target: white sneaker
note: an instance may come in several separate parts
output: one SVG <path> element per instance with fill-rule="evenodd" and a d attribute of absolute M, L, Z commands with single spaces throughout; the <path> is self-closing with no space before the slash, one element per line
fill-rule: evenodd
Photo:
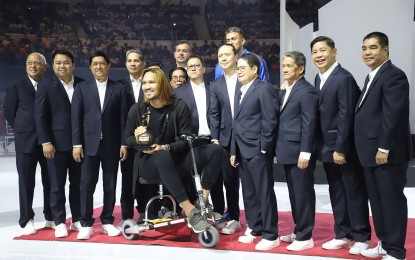
<path fill-rule="evenodd" d="M 77 236 L 77 239 L 80 240 L 86 240 L 90 238 L 93 232 L 93 231 L 92 227 L 81 227 Z"/>
<path fill-rule="evenodd" d="M 26 225 L 23 229 L 22 235 L 32 235 L 37 233 L 36 229 L 35 228 L 33 219 L 32 219 L 28 221 Z"/>
<path fill-rule="evenodd" d="M 382 246 L 381 242 L 378 242 L 378 244 L 376 247 L 364 250 L 361 251 L 361 255 L 371 258 L 380 258 L 387 255 L 387 253 L 382 247 Z"/>
<path fill-rule="evenodd" d="M 68 233 L 65 222 L 60 224 L 55 227 L 55 237 L 60 238 L 67 237 L 68 235 Z"/>
<path fill-rule="evenodd" d="M 287 250 L 292 251 L 304 251 L 302 250 L 310 249 L 314 247 L 314 243 L 312 237 L 311 239 L 303 241 L 300 241 L 296 240 L 293 242 L 288 246 L 287 245 Z"/>
<path fill-rule="evenodd" d="M 280 240 L 287 243 L 291 243 L 295 241 L 296 235 L 293 233 L 291 233 L 291 234 L 283 236 L 280 237 Z"/>
<path fill-rule="evenodd" d="M 70 226 L 70 230 L 75 231 L 80 231 L 81 227 L 82 227 L 80 221 L 76 221 L 78 222 L 71 222 Z"/>
<path fill-rule="evenodd" d="M 101 228 L 101 234 L 106 234 L 111 237 L 115 237 L 120 235 L 120 230 L 115 227 L 114 225 L 110 224 L 103 224 Z"/>
<path fill-rule="evenodd" d="M 270 250 L 279 246 L 280 244 L 279 238 L 275 239 L 277 240 L 272 240 L 262 239 L 255 247 L 256 250 L 262 251 L 266 251 Z"/>
<path fill-rule="evenodd" d="M 238 240 L 240 243 L 244 243 L 246 244 L 250 243 L 254 243 L 254 241 L 257 237 L 258 236 L 254 236 L 250 234 L 246 235 L 244 235 L 239 237 Z"/>
<path fill-rule="evenodd" d="M 254 240 L 258 237 L 251 235 L 252 229 L 251 230 L 248 226 L 244 233 L 244 235 L 239 237 L 238 240 L 241 243 L 254 243 Z"/>
<path fill-rule="evenodd" d="M 239 222 L 235 220 L 232 220 L 227 222 L 225 227 L 221 230 L 222 234 L 229 234 L 227 235 L 234 234 L 236 232 L 241 230 L 241 226 Z"/>
<path fill-rule="evenodd" d="M 360 255 L 363 250 L 366 250 L 370 248 L 371 244 L 372 243 L 368 240 L 364 242 L 355 242 L 354 244 L 349 251 L 349 254 L 356 255 Z"/>
<path fill-rule="evenodd" d="M 251 230 L 248 226 L 244 233 L 244 235 L 250 235 L 252 231 L 252 228 Z"/>
<path fill-rule="evenodd" d="M 338 239 L 335 238 L 327 242 L 325 242 L 322 246 L 322 248 L 328 250 L 334 250 L 344 248 L 350 248 L 354 245 L 354 241 L 351 240 L 346 238 L 342 238 Z"/>
<path fill-rule="evenodd" d="M 55 225 L 54 221 L 45 220 L 44 224 L 44 228 L 48 228 L 55 229 L 56 226 Z"/>

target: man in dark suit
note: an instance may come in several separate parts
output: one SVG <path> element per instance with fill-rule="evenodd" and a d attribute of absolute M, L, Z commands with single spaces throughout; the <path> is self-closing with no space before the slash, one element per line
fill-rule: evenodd
<path fill-rule="evenodd" d="M 278 91 L 274 86 L 259 79 L 260 62 L 256 55 L 252 53 L 242 54 L 238 61 L 236 68 L 238 79 L 242 86 L 235 100 L 234 122 L 232 132 L 230 163 L 235 167 L 239 166 L 245 211 L 248 227 L 244 235 L 239 237 L 238 241 L 242 243 L 254 243 L 257 236 L 262 236 L 262 240 L 255 246 L 255 250 L 266 251 L 279 246 L 277 203 L 274 188 L 273 172 L 272 168 L 275 139 L 278 123 L 279 104 L 278 99 Z"/>
<path fill-rule="evenodd" d="M 360 92 L 359 88 L 353 76 L 336 61 L 337 50 L 333 40 L 323 35 L 313 40 L 310 45 L 313 62 L 318 68 L 320 72 L 315 78 L 315 86 L 319 95 L 319 124 L 317 128 L 316 143 L 316 150 L 317 158 L 323 163 L 329 186 L 329 192 L 334 218 L 335 238 L 321 245 L 324 249 L 333 250 L 343 248 L 351 248 L 349 253 L 359 255 L 361 251 L 368 248 L 370 244 L 371 232 L 369 217 L 368 201 L 362 168 L 358 160 L 355 149 L 353 131 L 354 111 Z"/>
<path fill-rule="evenodd" d="M 132 219 L 134 215 L 134 197 L 137 197 L 137 209 L 140 214 L 138 223 L 144 218 L 145 207 L 148 199 L 155 195 L 158 189 L 158 185 L 141 185 L 137 183 L 133 186 L 133 168 L 135 149 L 129 147 L 128 151 L 128 155 L 127 159 L 121 162 L 122 183 L 121 186 L 121 198 L 120 200 L 121 204 L 122 220 L 119 225 L 121 228 L 123 220 Z M 136 103 L 140 103 L 143 99 L 142 80 L 141 75 L 147 63 L 142 51 L 138 49 L 133 49 L 126 52 L 126 67 L 129 73 L 129 79 L 122 79 L 118 81 L 124 85 L 125 89 L 128 110 Z M 135 186 L 135 191 L 131 190 Z"/>
<path fill-rule="evenodd" d="M 210 86 L 204 82 L 204 78 L 205 68 L 202 59 L 198 56 L 194 55 L 189 57 L 187 64 L 187 69 L 189 78 L 189 82 L 173 90 L 174 93 L 187 104 L 190 109 L 192 118 L 192 134 L 200 136 L 205 136 L 206 140 L 202 142 L 200 147 L 196 147 L 196 149 L 200 149 L 210 155 L 212 154 L 214 150 L 210 144 L 211 142 L 211 132 L 209 127 L 210 115 Z M 196 198 L 194 185 L 192 185 L 192 181 L 184 178 L 185 185 L 191 198 Z M 216 209 L 214 213 L 214 218 L 218 221 L 222 219 L 222 215 L 216 212 Z M 217 227 L 219 227 L 219 223 L 217 223 Z M 221 224 L 225 224 L 222 221 Z"/>
<path fill-rule="evenodd" d="M 72 217 L 71 230 L 77 230 L 81 227 L 80 222 L 80 163 L 75 162 L 72 156 L 71 106 L 71 102 L 74 89 L 83 79 L 73 76 L 74 65 L 75 66 L 72 53 L 66 50 L 58 50 L 52 54 L 53 68 L 55 74 L 52 78 L 42 81 L 39 85 L 35 100 L 35 119 L 38 136 L 38 142 L 42 146 L 44 155 L 47 160 L 47 163 L 51 188 L 50 202 L 54 222 L 56 226 L 55 231 L 55 236 L 59 238 L 68 236 L 68 232 L 66 227 L 65 186 L 67 175 L 69 178 L 69 201 Z"/>
<path fill-rule="evenodd" d="M 306 59 L 302 53 L 297 51 L 292 51 L 285 54 L 282 61 L 282 65 L 283 79 L 287 82 L 287 86 L 281 93 L 281 101 L 280 120 L 276 150 L 276 155 L 278 163 L 282 164 L 286 174 L 293 219 L 296 225 L 293 233 L 285 236 L 281 236 L 281 240 L 291 244 L 287 246 L 287 250 L 294 251 L 300 251 L 313 248 L 314 244 L 312 237 L 312 231 L 314 227 L 315 217 L 315 202 L 314 179 L 315 158 L 314 153 L 314 138 L 316 130 L 317 118 L 317 107 L 318 99 L 317 90 L 309 83 L 304 78 Z"/>
<path fill-rule="evenodd" d="M 382 32 L 373 32 L 364 37 L 362 48 L 362 59 L 371 70 L 366 80 L 362 93 L 357 103 L 355 114 L 355 141 L 359 159 L 364 169 L 364 174 L 373 217 L 374 225 L 377 237 L 381 240 L 377 247 L 371 249 L 363 250 L 361 254 L 368 257 L 385 257 L 382 259 L 405 259 L 406 255 L 405 242 L 408 216 L 407 201 L 404 192 L 408 163 L 411 158 L 411 140 L 409 124 L 409 82 L 404 72 L 389 61 L 389 46 L 388 37 Z"/>
<path fill-rule="evenodd" d="M 174 54 L 175 62 L 167 65 L 163 68 L 163 70 L 170 83 L 171 79 L 170 76 L 170 71 L 176 68 L 181 67 L 186 69 L 188 60 L 189 58 L 192 54 L 192 50 L 189 42 L 188 42 L 184 40 L 183 40 L 176 42 Z"/>
<path fill-rule="evenodd" d="M 180 98 L 186 102 L 190 109 L 192 114 L 192 133 L 199 135 L 208 136 L 210 137 L 211 133 L 209 128 L 210 102 L 210 86 L 204 82 L 204 78 L 205 68 L 202 59 L 198 56 L 194 56 L 189 57 L 187 65 L 187 70 L 189 78 L 189 82 L 175 89 L 174 88 L 174 93 Z"/>
<path fill-rule="evenodd" d="M 212 142 L 221 145 L 224 154 L 222 168 L 222 174 L 219 175 L 216 183 L 211 192 L 212 203 L 216 211 L 223 213 L 225 208 L 225 202 L 223 190 L 224 185 L 226 189 L 227 212 L 230 220 L 222 230 L 222 234 L 232 234 L 240 230 L 239 216 L 240 212 L 239 207 L 239 178 L 237 169 L 231 165 L 229 160 L 230 156 L 230 145 L 236 92 L 240 90 L 241 84 L 237 79 L 236 70 L 236 49 L 230 44 L 224 44 L 218 50 L 218 60 L 225 73 L 210 85 L 211 94 L 210 107 L 211 105 L 210 124 Z"/>
<path fill-rule="evenodd" d="M 92 233 L 92 226 L 94 222 L 93 213 L 93 196 L 99 175 L 99 167 L 101 163 L 102 170 L 104 201 L 103 209 L 100 217 L 102 224 L 101 232 L 110 236 L 120 236 L 120 231 L 113 226 L 114 217 L 112 215 L 115 204 L 115 194 L 119 159 L 125 160 L 127 156 L 127 149 L 124 145 L 123 135 L 127 111 L 125 89 L 122 84 L 108 78 L 110 62 L 105 53 L 97 51 L 89 58 L 90 68 L 95 79 L 81 82 L 75 90 L 73 95 L 71 116 L 72 130 L 73 158 L 78 162 L 82 161 L 81 176 L 81 223 L 82 227 L 76 238 L 81 239 L 89 239 Z"/>
<path fill-rule="evenodd" d="M 27 76 L 15 82 L 7 89 L 7 93 L 5 98 L 4 115 L 9 124 L 13 127 L 15 136 L 16 164 L 19 177 L 19 197 L 20 213 L 19 224 L 23 229 L 23 235 L 31 235 L 36 233 L 33 219 L 34 217 L 34 212 L 32 207 L 35 184 L 35 178 L 37 163 L 39 163 L 41 168 L 44 202 L 45 227 L 54 228 L 50 206 L 50 185 L 45 157 L 43 156 L 42 147 L 38 145 L 35 122 L 34 107 L 35 95 L 38 83 L 42 80 L 47 67 L 46 60 L 42 54 L 33 52 L 27 57 L 26 64 L 26 70 Z"/>

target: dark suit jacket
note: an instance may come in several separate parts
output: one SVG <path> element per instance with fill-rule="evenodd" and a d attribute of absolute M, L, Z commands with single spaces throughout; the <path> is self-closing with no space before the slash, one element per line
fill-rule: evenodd
<path fill-rule="evenodd" d="M 272 155 L 275 142 L 276 131 L 278 124 L 279 103 L 278 96 L 278 89 L 274 86 L 257 78 L 248 89 L 240 103 L 239 102 L 241 93 L 239 90 L 235 101 L 234 122 L 232 130 L 231 155 L 236 155 L 238 150 L 243 157 L 249 159 L 261 154 L 261 149 Z"/>
<path fill-rule="evenodd" d="M 135 98 L 133 88 L 130 79 L 119 79 L 121 80 L 117 80 L 124 85 L 125 89 L 127 104 L 127 108 L 129 109 L 136 103 L 140 103 L 144 98 L 144 96 L 142 88 L 140 88 L 138 102 L 135 102 Z"/>
<path fill-rule="evenodd" d="M 408 80 L 404 72 L 392 64 L 391 61 L 387 61 L 381 67 L 372 81 L 367 94 L 360 107 L 358 107 L 364 94 L 363 90 L 357 104 L 355 113 L 355 122 L 354 126 L 356 147 L 361 164 L 365 167 L 377 167 L 375 157 L 379 147 L 389 150 L 388 162 L 392 164 L 408 162 L 411 158 L 411 140 L 409 124 L 409 85 Z"/>
<path fill-rule="evenodd" d="M 333 152 L 335 151 L 349 155 L 351 152 L 355 156 L 353 129 L 354 117 L 354 110 L 356 106 L 357 100 L 361 92 L 353 76 L 339 64 L 330 75 L 320 91 L 320 77 L 316 74 L 315 81 L 315 86 L 319 95 L 319 125 L 317 128 L 316 142 L 317 158 L 323 162 L 333 162 Z"/>
<path fill-rule="evenodd" d="M 188 106 L 191 112 L 192 118 L 192 133 L 194 134 L 198 134 L 199 128 L 199 118 L 195 97 L 192 88 L 191 83 L 189 82 L 175 89 L 173 89 L 173 93 L 179 98 L 183 100 Z M 207 112 L 206 117 L 207 115 L 208 127 L 210 124 L 210 89 L 209 85 L 205 82 L 206 98 Z"/>
<path fill-rule="evenodd" d="M 314 153 L 314 142 L 318 113 L 317 115 L 318 96 L 317 91 L 314 86 L 313 86 L 302 77 L 294 84 L 285 106 L 281 109 L 280 114 L 279 128 L 276 149 L 276 154 L 278 162 L 282 164 L 297 164 L 300 152 Z M 280 93 L 280 103 L 283 104 L 284 96 L 286 91 L 285 90 Z"/>
<path fill-rule="evenodd" d="M 125 88 L 121 83 L 108 79 L 102 113 L 97 85 L 95 79 L 91 79 L 80 83 L 74 92 L 71 105 L 72 111 L 71 115 L 72 129 L 72 145 L 83 145 L 84 151 L 87 155 L 92 156 L 96 155 L 100 142 L 102 132 L 104 150 L 118 152 L 121 145 L 125 143 L 123 136 L 124 132 L 127 110 Z"/>
<path fill-rule="evenodd" d="M 36 130 L 34 115 L 34 106 L 35 94 L 36 92 L 28 75 L 13 83 L 8 87 L 5 99 L 4 112 L 5 118 L 14 129 L 15 139 L 15 150 L 19 153 L 32 153 L 38 144 Z"/>
<path fill-rule="evenodd" d="M 42 81 L 38 86 L 35 99 L 35 119 L 39 144 L 48 143 L 48 142 L 52 143 L 57 151 L 72 151 L 71 111 L 71 104 L 63 85 L 57 76 L 54 75 L 50 78 Z M 84 80 L 78 77 L 74 77 L 74 89 L 76 89 L 77 85 Z"/>
<path fill-rule="evenodd" d="M 233 120 L 231 112 L 231 106 L 235 106 L 235 101 L 230 102 L 225 77 L 223 74 L 220 78 L 211 83 L 210 88 L 211 95 L 210 104 L 211 109 L 210 118 L 210 125 L 211 135 L 212 139 L 216 139 L 219 140 L 220 145 L 227 147 L 230 144 Z M 235 99 L 239 90 L 241 86 L 241 82 L 237 81 L 234 95 Z"/>
<path fill-rule="evenodd" d="M 171 78 L 169 76 L 169 72 L 173 69 L 177 68 L 177 65 L 175 61 L 172 63 L 170 63 L 163 67 L 163 71 L 165 74 L 168 81 L 170 82 Z"/>

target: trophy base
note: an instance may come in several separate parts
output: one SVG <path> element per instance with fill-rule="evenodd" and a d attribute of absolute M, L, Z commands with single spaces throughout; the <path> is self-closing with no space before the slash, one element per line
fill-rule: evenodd
<path fill-rule="evenodd" d="M 154 148 L 150 145 L 137 145 L 136 144 L 135 149 L 140 150 L 151 150 Z"/>

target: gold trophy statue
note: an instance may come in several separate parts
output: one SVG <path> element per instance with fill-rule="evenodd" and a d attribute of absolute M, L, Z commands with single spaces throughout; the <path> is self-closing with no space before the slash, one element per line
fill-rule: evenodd
<path fill-rule="evenodd" d="M 151 113 L 149 108 L 147 105 L 146 111 L 142 117 L 142 124 L 147 130 L 146 132 L 136 137 L 136 141 L 138 145 L 138 146 L 143 147 L 151 147 L 151 146 L 154 142 L 154 137 L 149 128 L 150 116 Z"/>

